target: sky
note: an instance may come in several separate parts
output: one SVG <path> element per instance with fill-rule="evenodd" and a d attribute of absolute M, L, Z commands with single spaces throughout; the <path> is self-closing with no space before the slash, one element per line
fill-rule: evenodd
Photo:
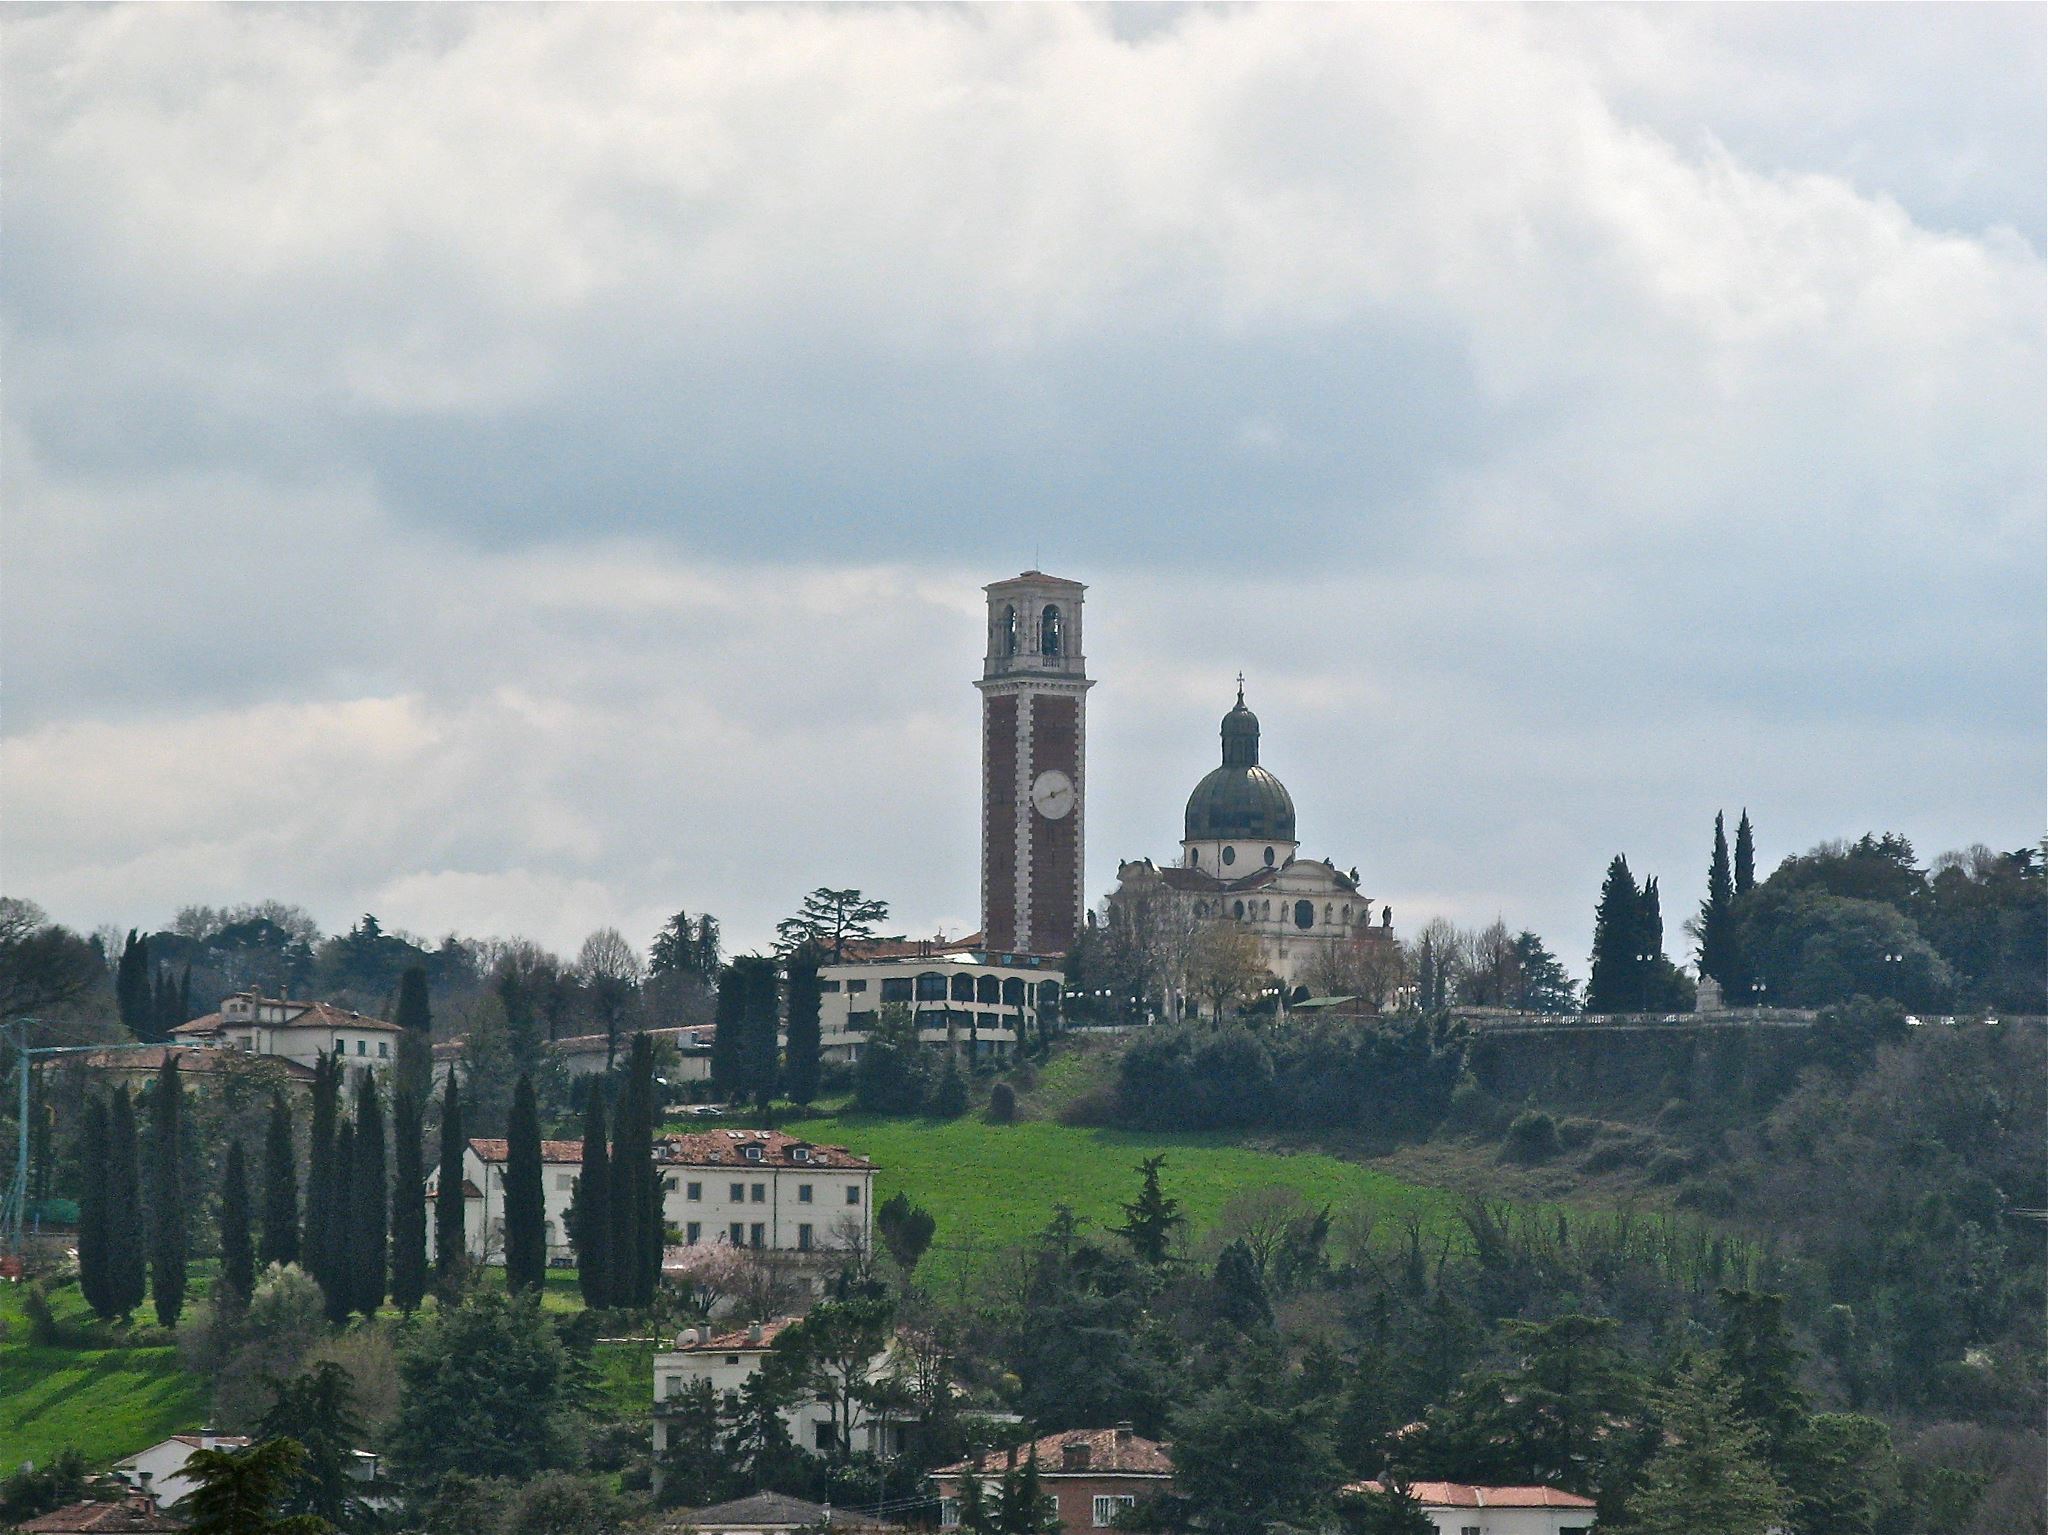
<path fill-rule="evenodd" d="M 1120 858 L 1169 856 L 1241 669 L 1309 855 L 1333 857 L 1408 931 L 1429 915 L 1534 928 L 1583 976 L 1598 882 L 1615 852 L 1662 882 L 1669 949 L 1702 891 L 1715 811 L 1752 813 L 1764 867 L 1821 839 L 1890 828 L 1920 849 L 2027 846 L 2045 826 L 2044 14 L 2040 6 L 1942 6 L 15 7 L 0 16 L 0 144 L 0 886 L 74 925 L 161 926 L 183 904 L 288 899 L 337 930 L 365 911 L 416 934 L 527 935 L 566 951 L 603 924 L 645 941 L 676 908 L 717 913 L 735 950 L 760 945 L 811 886 L 860 886 L 913 934 L 975 926 L 981 585 L 1034 566 L 1087 583 L 1089 888 L 1107 894 Z"/>

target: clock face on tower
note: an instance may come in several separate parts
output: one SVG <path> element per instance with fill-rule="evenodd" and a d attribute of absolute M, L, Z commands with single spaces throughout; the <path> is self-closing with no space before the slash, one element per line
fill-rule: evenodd
<path fill-rule="evenodd" d="M 1075 795 L 1073 784 L 1066 774 L 1058 770 L 1049 770 L 1038 774 L 1031 787 L 1031 802 L 1039 814 L 1049 820 L 1057 821 L 1067 816 L 1074 807 Z"/>

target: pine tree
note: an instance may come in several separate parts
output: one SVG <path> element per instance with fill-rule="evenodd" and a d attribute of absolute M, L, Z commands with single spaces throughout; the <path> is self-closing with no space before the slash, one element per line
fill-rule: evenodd
<path fill-rule="evenodd" d="M 250 1200 L 241 1142 L 235 1141 L 230 1144 L 223 1177 L 219 1223 L 221 1250 L 220 1292 L 238 1308 L 245 1305 L 253 1291 L 255 1275 L 255 1258 L 251 1237 Z"/>
<path fill-rule="evenodd" d="M 715 916 L 707 914 L 701 916 L 697 925 L 697 971 L 708 979 L 719 974 L 722 960 L 722 940 L 720 926 Z"/>
<path fill-rule="evenodd" d="M 806 944 L 793 953 L 788 964 L 787 995 L 788 1018 L 783 1083 L 783 1095 L 794 1104 L 809 1105 L 816 1095 L 820 1076 L 822 991 L 819 974 L 819 954 L 814 946 Z"/>
<path fill-rule="evenodd" d="M 289 1107 L 281 1091 L 274 1094 L 266 1130 L 263 1171 L 264 1189 L 260 1258 L 263 1265 L 296 1263 L 300 1256 L 298 1193 Z"/>
<path fill-rule="evenodd" d="M 1142 1159 L 1139 1167 L 1142 1177 L 1141 1189 L 1136 1201 L 1122 1205 L 1126 1220 L 1124 1225 L 1113 1229 L 1128 1242 L 1139 1259 L 1154 1268 L 1164 1263 L 1170 1254 L 1173 1232 L 1185 1222 L 1177 1200 L 1163 1195 L 1158 1175 L 1166 1159 L 1163 1154 Z"/>
<path fill-rule="evenodd" d="M 1633 1010 L 1641 1005 L 1643 963 L 1636 956 L 1649 951 L 1643 948 L 1643 898 L 1623 856 L 1617 855 L 1610 863 L 1596 911 L 1594 940 L 1585 1006 L 1588 1013 L 1613 1013 Z"/>
<path fill-rule="evenodd" d="M 1698 960 L 1700 974 L 1712 977 L 1727 987 L 1735 985 L 1733 911 L 1733 886 L 1723 815 L 1717 811 L 1707 893 L 1700 910 Z"/>
<path fill-rule="evenodd" d="M 441 1121 L 435 1212 L 436 1289 L 446 1302 L 459 1293 L 467 1263 L 466 1199 L 464 1191 L 464 1155 L 466 1147 L 457 1074 L 451 1070 L 445 1087 Z"/>
<path fill-rule="evenodd" d="M 651 945 L 648 973 L 650 977 L 696 973 L 700 964 L 694 927 L 686 911 L 677 911 L 664 926 Z"/>
<path fill-rule="evenodd" d="M 1755 885 L 1755 866 L 1753 832 L 1745 806 L 1739 817 L 1734 850 L 1733 893 L 1738 897 L 1747 894 Z"/>
<path fill-rule="evenodd" d="M 116 967 L 115 986 L 117 1008 L 121 1023 L 139 1040 L 153 1039 L 154 1012 L 147 944 L 132 928 L 128 933 Z"/>
<path fill-rule="evenodd" d="M 1220 1253 L 1213 1272 L 1213 1282 L 1218 1313 L 1242 1331 L 1251 1332 L 1270 1326 L 1272 1321 L 1271 1308 L 1255 1256 L 1241 1238 L 1228 1244 Z"/>
<path fill-rule="evenodd" d="M 354 1126 L 345 1118 L 338 1121 L 333 1143 L 330 1212 L 325 1231 L 322 1287 L 328 1319 L 337 1327 L 345 1324 L 354 1307 L 354 1277 L 351 1271 L 354 1243 L 353 1213 L 354 1153 Z"/>
<path fill-rule="evenodd" d="M 391 1292 L 393 1301 L 406 1316 L 417 1310 L 427 1290 L 426 1205 L 423 1134 L 423 1098 L 401 1087 L 394 1093 L 391 1198 Z"/>
<path fill-rule="evenodd" d="M 522 1074 L 516 1086 L 508 1123 L 506 1170 L 504 1176 L 505 1207 L 504 1253 L 507 1286 L 539 1291 L 544 1283 L 546 1262 L 545 1211 L 538 1111 L 531 1078 Z"/>
<path fill-rule="evenodd" d="M 1630 1500 L 1627 1528 L 1633 1535 L 1764 1535 L 1781 1525 L 1787 1507 L 1784 1492 L 1760 1458 L 1760 1432 L 1740 1415 L 1735 1386 L 1710 1359 L 1694 1359 L 1682 1365 L 1670 1387 L 1651 1392 L 1651 1403 L 1662 1441 L 1643 1469 L 1641 1485 Z"/>
<path fill-rule="evenodd" d="M 103 1186 L 107 1207 L 108 1293 L 109 1315 L 125 1318 L 141 1305 L 146 1293 L 147 1256 L 140 1183 L 138 1139 L 132 1103 L 126 1086 L 117 1089 L 110 1106 Z"/>
<path fill-rule="evenodd" d="M 1801 1356 L 1783 1316 L 1782 1295 L 1724 1288 L 1716 1293 L 1726 1321 L 1720 1347 L 1720 1362 L 1734 1386 L 1736 1409 L 1761 1433 L 1761 1451 L 1773 1469 L 1782 1469 L 1790 1446 L 1808 1419 L 1808 1399 L 1798 1380 Z"/>
<path fill-rule="evenodd" d="M 372 1317 L 384 1302 L 387 1291 L 389 1188 L 383 1109 L 375 1074 L 367 1069 L 358 1076 L 353 1157 L 350 1257 L 352 1309 Z"/>
<path fill-rule="evenodd" d="M 331 1231 L 335 1221 L 336 1165 L 341 1067 L 335 1055 L 323 1051 L 316 1057 L 311 1092 L 311 1113 L 301 1257 L 303 1268 L 327 1289 L 334 1283 L 328 1267 L 331 1253 Z"/>
<path fill-rule="evenodd" d="M 154 1084 L 151 1105 L 151 1145 L 149 1169 L 150 1283 L 155 1312 L 160 1325 L 173 1328 L 181 1315 L 187 1279 L 187 1237 L 181 1150 L 182 1088 L 178 1078 L 175 1052 L 168 1052 Z"/>
<path fill-rule="evenodd" d="M 611 1187 L 604 1099 L 600 1083 L 592 1082 L 586 1109 L 580 1171 L 576 1185 L 570 1222 L 577 1255 L 579 1287 L 586 1306 L 595 1310 L 611 1304 L 609 1253 L 611 1234 L 610 1199 Z"/>
<path fill-rule="evenodd" d="M 79 1203 L 78 1262 L 81 1294 L 92 1311 L 109 1320 L 119 1313 L 112 1306 L 111 1253 L 111 1214 L 108 1202 L 108 1168 L 110 1153 L 109 1107 L 95 1092 L 86 1096 L 77 1153 L 82 1172 Z"/>

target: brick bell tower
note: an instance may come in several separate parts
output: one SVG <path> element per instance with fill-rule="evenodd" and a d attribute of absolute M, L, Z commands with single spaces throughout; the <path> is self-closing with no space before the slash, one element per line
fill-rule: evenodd
<path fill-rule="evenodd" d="M 1090 686 L 1082 649 L 1083 584 L 1033 571 L 987 586 L 988 640 L 983 676 L 976 684 L 983 696 L 983 782 L 981 900 L 983 941 L 991 951 L 1066 954 L 1082 925 L 1086 902 L 1084 887 L 1085 695 Z"/>

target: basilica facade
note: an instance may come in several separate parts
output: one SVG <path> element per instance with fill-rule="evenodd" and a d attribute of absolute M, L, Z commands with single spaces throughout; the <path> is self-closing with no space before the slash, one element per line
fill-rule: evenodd
<path fill-rule="evenodd" d="M 1300 857 L 1293 799 L 1283 783 L 1260 763 L 1260 723 L 1245 701 L 1241 679 L 1237 700 L 1221 722 L 1222 762 L 1199 781 L 1187 801 L 1180 857 L 1164 866 L 1147 859 L 1119 864 L 1119 889 L 1132 890 L 1156 883 L 1173 893 L 1199 922 L 1236 924 L 1255 936 L 1274 976 L 1291 994 L 1312 986 L 1322 958 L 1341 945 L 1392 943 L 1391 910 L 1362 894 L 1356 870 L 1340 871 L 1332 861 Z"/>

